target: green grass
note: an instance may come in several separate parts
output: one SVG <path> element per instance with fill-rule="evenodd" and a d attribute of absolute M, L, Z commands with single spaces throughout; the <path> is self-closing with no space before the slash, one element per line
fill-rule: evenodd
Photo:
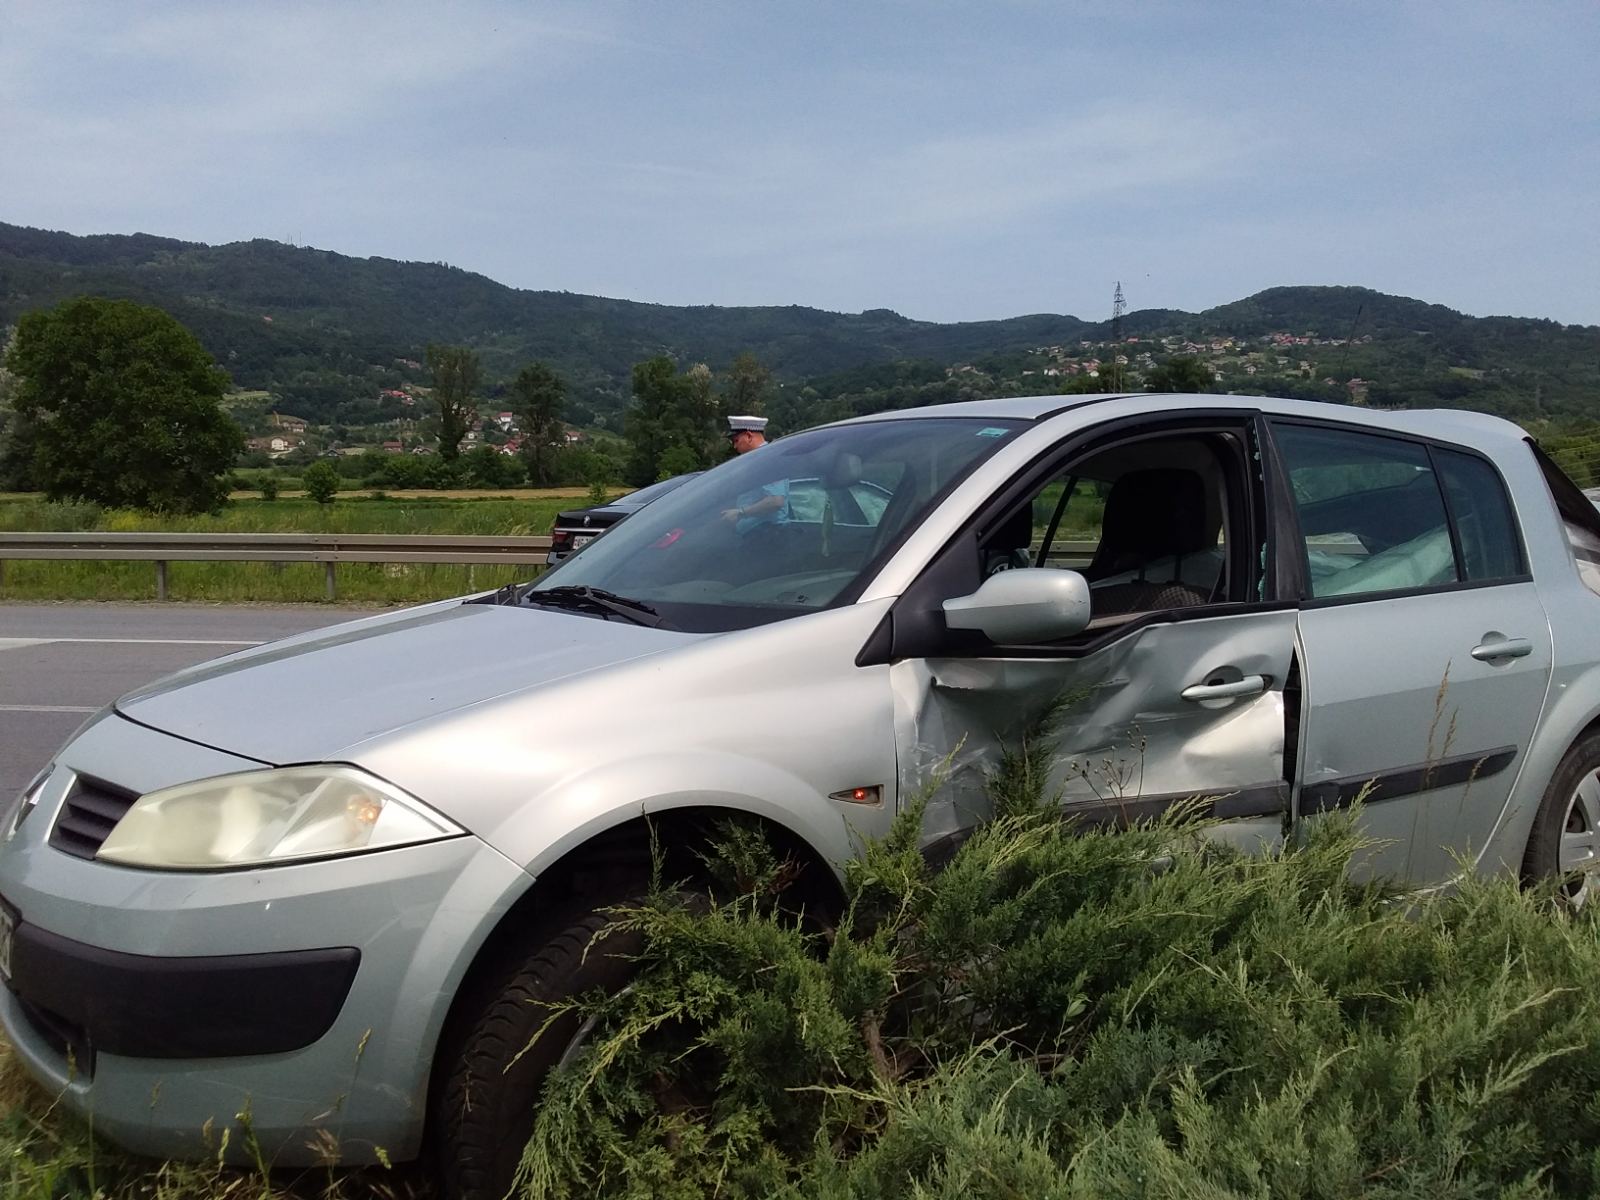
<path fill-rule="evenodd" d="M 49 504 L 32 497 L 0 497 L 0 531 L 316 532 L 505 535 L 547 534 L 558 510 L 586 505 L 586 499 L 548 495 L 524 499 L 402 498 L 377 499 L 342 497 L 326 507 L 305 499 L 235 500 L 218 516 L 171 518 L 104 509 L 88 504 Z M 231 602 L 315 602 L 325 599 L 324 573 L 321 564 L 217 563 L 169 563 L 169 598 L 176 600 Z M 81 561 L 5 561 L 0 600 L 153 600 L 157 594 L 154 564 Z M 341 564 L 337 570 L 337 595 L 342 602 L 411 604 L 494 587 L 530 576 L 526 569 L 491 566 L 461 567 L 427 564 Z"/>

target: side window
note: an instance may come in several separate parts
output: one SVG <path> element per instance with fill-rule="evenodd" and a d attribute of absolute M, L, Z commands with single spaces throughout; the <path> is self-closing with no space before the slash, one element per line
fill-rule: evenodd
<path fill-rule="evenodd" d="M 789 520 L 798 523 L 830 524 L 857 527 L 876 527 L 893 495 L 891 491 L 878 484 L 863 480 L 830 487 L 825 481 L 817 479 L 795 479 L 788 481 Z"/>
<path fill-rule="evenodd" d="M 1496 471 L 1485 461 L 1472 455 L 1450 450 L 1434 449 L 1433 458 L 1444 484 L 1457 530 L 1463 566 L 1468 580 L 1492 580 L 1521 576 L 1525 571 L 1519 536 L 1504 486 Z"/>
<path fill-rule="evenodd" d="M 1228 465 L 1240 456 L 1223 452 L 1228 439 L 1220 434 L 1190 434 L 1146 439 L 1101 450 L 1069 465 L 984 533 L 980 541 L 981 573 L 986 577 L 1001 570 L 1034 567 L 1077 569 L 1089 580 L 1095 617 L 1179 608 L 1232 598 L 1228 567 L 1226 528 L 1230 516 L 1247 508 L 1237 469 Z"/>
<path fill-rule="evenodd" d="M 1433 587 L 1458 580 L 1455 555 L 1443 499 L 1426 447 L 1385 436 L 1293 425 L 1274 425 L 1274 434 L 1286 467 L 1300 523 L 1312 593 L 1317 598 Z"/>

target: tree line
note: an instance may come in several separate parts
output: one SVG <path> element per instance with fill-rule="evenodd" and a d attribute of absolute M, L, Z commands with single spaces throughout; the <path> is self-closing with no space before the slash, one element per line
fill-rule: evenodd
<path fill-rule="evenodd" d="M 159 308 L 126 300 L 80 297 L 21 317 L 0 365 L 0 489 L 42 491 L 52 500 L 87 500 L 108 506 L 184 514 L 217 511 L 227 499 L 229 475 L 244 451 L 246 436 L 222 404 L 231 380 L 188 329 Z M 720 431 L 727 413 L 761 413 L 772 386 L 772 373 L 752 355 L 743 354 L 719 382 L 703 363 L 680 370 L 670 357 L 661 354 L 633 367 L 626 455 L 618 465 L 594 455 L 585 463 L 585 482 L 602 485 L 619 472 L 633 486 L 713 465 L 728 453 Z M 485 380 L 479 354 L 465 345 L 432 344 L 425 354 L 438 426 L 438 463 L 421 463 L 408 456 L 372 456 L 359 465 L 401 487 L 452 482 L 504 483 L 508 473 L 497 450 L 481 446 L 462 455 L 467 434 L 480 420 Z M 509 383 L 510 404 L 521 438 L 518 452 L 533 486 L 550 486 L 566 429 L 567 382 L 550 364 L 537 360 L 521 367 Z M 308 465 L 303 480 L 314 499 L 331 499 L 343 471 L 325 458 Z"/>
<path fill-rule="evenodd" d="M 51 500 L 82 499 L 113 507 L 182 513 L 217 511 L 225 501 L 246 437 L 222 405 L 231 380 L 189 330 L 162 309 L 126 300 L 81 297 L 23 315 L 0 363 L 0 490 L 42 490 Z M 978 385 L 930 365 L 894 364 L 857 371 L 863 390 L 778 389 L 771 370 L 752 353 L 741 353 L 720 376 L 703 363 L 681 366 L 665 353 L 633 365 L 622 441 L 606 443 L 606 452 L 566 447 L 569 383 L 549 362 L 520 365 L 503 392 L 520 432 L 521 472 L 494 447 L 462 450 L 488 392 L 478 350 L 462 344 L 431 344 L 424 353 L 439 436 L 435 461 L 381 454 L 308 464 L 304 483 L 315 498 L 331 500 L 341 477 L 360 477 L 383 486 L 506 486 L 522 473 L 535 487 L 577 481 L 598 488 L 619 478 L 634 487 L 713 466 L 728 456 L 724 419 L 735 412 L 770 416 L 776 432 L 885 409 L 1017 393 L 1016 382 L 999 370 Z M 1139 376 L 1078 376 L 1053 381 L 1052 391 L 1212 391 L 1214 380 L 1204 362 L 1178 354 Z M 1600 425 L 1570 420 L 1540 423 L 1535 431 L 1582 486 L 1600 482 Z"/>

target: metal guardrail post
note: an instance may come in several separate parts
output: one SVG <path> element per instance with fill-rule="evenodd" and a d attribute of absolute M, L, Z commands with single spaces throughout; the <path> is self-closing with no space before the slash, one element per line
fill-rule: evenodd
<path fill-rule="evenodd" d="M 327 601 L 334 602 L 336 595 L 336 565 L 334 561 L 329 560 L 324 563 L 325 571 L 326 597 Z"/>
<path fill-rule="evenodd" d="M 163 560 L 158 560 L 155 565 L 156 569 L 157 597 L 158 601 L 164 601 L 168 599 L 168 563 Z"/>

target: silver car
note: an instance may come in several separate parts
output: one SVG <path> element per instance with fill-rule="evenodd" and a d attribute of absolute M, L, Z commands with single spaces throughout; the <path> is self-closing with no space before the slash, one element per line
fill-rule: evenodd
<path fill-rule="evenodd" d="M 1353 868 L 1435 888 L 1464 868 L 1531 876 L 1570 871 L 1573 901 L 1584 901 L 1600 836 L 1599 514 L 1511 423 L 1463 412 L 1388 413 L 1251 397 L 1139 396 L 1008 399 L 885 414 L 803 432 L 719 466 L 658 500 L 530 585 L 371 618 L 216 660 L 124 697 L 75 736 L 0 825 L 0 1017 L 27 1068 L 118 1144 L 157 1155 L 201 1155 L 242 1113 L 270 1161 L 407 1159 L 434 1145 L 453 1194 L 478 1198 L 502 1193 L 527 1134 L 543 1077 L 582 1036 L 569 1015 L 526 1050 L 554 1003 L 629 980 L 625 957 L 586 950 L 610 907 L 644 892 L 654 834 L 673 878 L 693 878 L 704 842 L 729 813 L 760 823 L 798 864 L 813 904 L 836 903 L 839 864 L 932 777 L 946 775 L 925 820 L 929 854 L 947 849 L 986 814 L 981 778 L 1000 747 L 1048 704 L 1065 702 L 1057 780 L 1064 809 L 1086 823 L 1130 822 L 1201 796 L 1219 839 L 1271 848 L 1355 803 L 1374 847 Z"/>

